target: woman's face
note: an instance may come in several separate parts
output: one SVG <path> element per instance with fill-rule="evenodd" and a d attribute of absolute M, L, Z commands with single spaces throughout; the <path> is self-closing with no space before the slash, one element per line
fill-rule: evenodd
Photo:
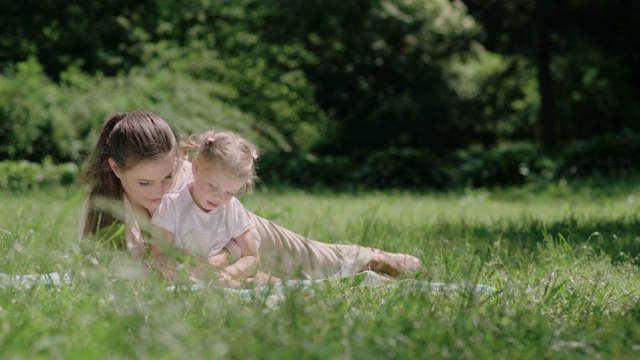
<path fill-rule="evenodd" d="M 126 196 L 129 201 L 134 207 L 143 208 L 147 210 L 151 213 L 160 205 L 163 195 L 171 190 L 173 183 L 173 178 L 175 174 L 179 160 L 172 151 L 164 157 L 152 160 L 143 161 L 139 163 L 127 170 L 123 172 L 110 158 L 109 162 L 114 172 L 121 182 Z"/>
<path fill-rule="evenodd" d="M 190 190 L 192 197 L 201 209 L 206 212 L 227 205 L 238 191 L 245 185 L 247 180 L 234 176 L 217 165 L 198 161 L 198 158 L 194 158 L 192 163 L 193 165 L 192 169 L 194 176 L 194 180 Z"/>

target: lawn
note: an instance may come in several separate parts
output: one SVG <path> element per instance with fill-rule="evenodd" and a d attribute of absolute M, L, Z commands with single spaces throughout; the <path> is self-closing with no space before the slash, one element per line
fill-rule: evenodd
<path fill-rule="evenodd" d="M 602 181 L 569 186 L 563 183 L 510 189 L 457 191 L 444 193 L 368 192 L 353 194 L 324 192 L 276 191 L 263 186 L 241 197 L 245 207 L 292 230 L 325 242 L 349 242 L 416 254 L 426 266 L 415 278 L 427 282 L 488 285 L 497 290 L 489 295 L 467 291 L 417 291 L 412 288 L 353 286 L 337 280 L 290 291 L 274 302 L 264 297 L 247 298 L 211 287 L 190 291 L 168 291 L 158 276 L 143 276 L 140 267 L 118 252 L 102 251 L 99 264 L 90 264 L 79 254 L 77 243 L 78 214 L 81 198 L 77 188 L 51 189 L 18 194 L 0 193 L 0 272 L 14 274 L 71 271 L 73 284 L 60 286 L 40 285 L 28 289 L 0 288 L 0 352 L 3 358 L 118 359 L 128 358 L 205 359 L 227 358 L 328 359 L 428 359 L 508 359 L 575 358 L 628 359 L 640 357 L 640 274 L 637 263 L 640 250 L 640 186 L 632 182 L 609 183 Z"/>

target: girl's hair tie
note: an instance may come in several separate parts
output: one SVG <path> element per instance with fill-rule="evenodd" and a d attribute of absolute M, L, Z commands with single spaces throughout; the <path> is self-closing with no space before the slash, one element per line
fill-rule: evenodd
<path fill-rule="evenodd" d="M 209 145 L 210 145 L 214 142 L 214 138 L 210 137 L 207 137 L 204 142 L 204 144 L 208 146 Z"/>
<path fill-rule="evenodd" d="M 250 153 L 250 155 L 254 161 L 257 160 L 258 156 L 255 150 L 256 149 L 252 149 Z"/>

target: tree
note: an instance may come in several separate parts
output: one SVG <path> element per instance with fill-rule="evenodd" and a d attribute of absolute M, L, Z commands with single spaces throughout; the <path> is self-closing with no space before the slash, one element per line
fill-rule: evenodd
<path fill-rule="evenodd" d="M 547 147 L 577 139 L 584 139 L 604 133 L 618 133 L 625 130 L 640 131 L 640 58 L 638 54 L 639 46 L 635 35 L 640 29 L 640 3 L 626 0 L 565 1 L 552 3 L 545 0 L 464 0 L 470 12 L 484 28 L 487 35 L 483 43 L 488 50 L 507 56 L 523 58 L 536 66 L 538 85 L 541 100 L 537 128 L 530 131 L 532 140 L 537 137 Z"/>
<path fill-rule="evenodd" d="M 47 75 L 57 80 L 59 74 L 71 65 L 78 65 L 84 70 L 90 73 L 101 72 L 107 74 L 114 74 L 139 63 L 140 49 L 140 39 L 136 38 L 136 34 L 129 33 L 123 23 L 132 18 L 149 25 L 148 19 L 155 19 L 153 0 L 128 1 L 116 0 L 88 0 L 84 1 L 45 0 L 41 1 L 3 1 L 0 10 L 0 31 L 3 35 L 0 39 L 0 66 L 5 67 L 10 64 L 25 60 L 33 55 L 43 67 Z"/>
<path fill-rule="evenodd" d="M 324 147 L 323 152 L 349 154 L 369 152 L 390 147 L 430 149 L 446 153 L 462 144 L 461 130 L 451 120 L 451 109 L 458 99 L 451 89 L 449 65 L 455 59 L 463 59 L 474 52 L 472 46 L 478 34 L 478 28 L 461 3 L 446 0 L 340 1 L 309 0 L 305 1 L 276 0 L 271 3 L 264 19 L 258 26 L 265 39 L 271 43 L 300 42 L 315 57 L 316 61 L 303 63 L 303 69 L 316 88 L 315 96 L 318 102 L 335 121 Z"/>

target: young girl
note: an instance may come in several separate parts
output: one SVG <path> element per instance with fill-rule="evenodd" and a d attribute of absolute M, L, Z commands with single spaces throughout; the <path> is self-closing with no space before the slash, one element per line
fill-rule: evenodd
<path fill-rule="evenodd" d="M 226 255 L 220 253 L 232 239 L 240 250 L 238 260 L 221 271 L 215 273 L 220 281 L 226 285 L 233 285 L 230 280 L 252 278 L 256 274 L 260 264 L 259 245 L 247 212 L 235 195 L 253 186 L 257 178 L 255 167 L 257 156 L 254 146 L 246 140 L 231 132 L 216 132 L 210 131 L 200 136 L 194 135 L 180 145 L 182 157 L 187 157 L 194 149 L 196 153 L 192 160 L 193 180 L 180 190 L 166 195 L 151 219 L 151 224 L 159 229 L 160 239 L 168 240 L 175 246 L 189 255 L 208 258 L 207 264 L 213 265 L 212 270 L 226 262 Z M 151 252 L 156 262 L 163 268 L 167 268 L 168 260 L 165 252 L 161 246 L 151 245 Z M 191 274 L 197 278 L 203 276 L 202 271 L 206 271 L 206 266 L 191 266 Z"/>
<path fill-rule="evenodd" d="M 155 114 L 148 112 L 115 113 L 104 124 L 97 142 L 87 161 L 84 178 L 90 189 L 81 214 L 81 241 L 94 237 L 109 226 L 123 222 L 125 226 L 125 243 L 122 247 L 128 249 L 138 258 L 148 253 L 145 231 L 152 215 L 158 207 L 164 194 L 180 189 L 193 178 L 190 162 L 180 160 L 175 137 L 166 122 Z M 392 253 L 350 244 L 329 244 L 309 239 L 284 228 L 252 213 L 247 213 L 252 224 L 256 229 L 256 238 L 260 240 L 260 264 L 263 271 L 282 279 L 316 279 L 351 275 L 366 270 L 373 270 L 390 276 L 417 271 L 422 265 L 417 258 L 406 254 Z M 233 240 L 222 250 L 236 258 L 242 256 L 240 247 Z M 111 207 L 102 206 L 106 200 Z"/>

